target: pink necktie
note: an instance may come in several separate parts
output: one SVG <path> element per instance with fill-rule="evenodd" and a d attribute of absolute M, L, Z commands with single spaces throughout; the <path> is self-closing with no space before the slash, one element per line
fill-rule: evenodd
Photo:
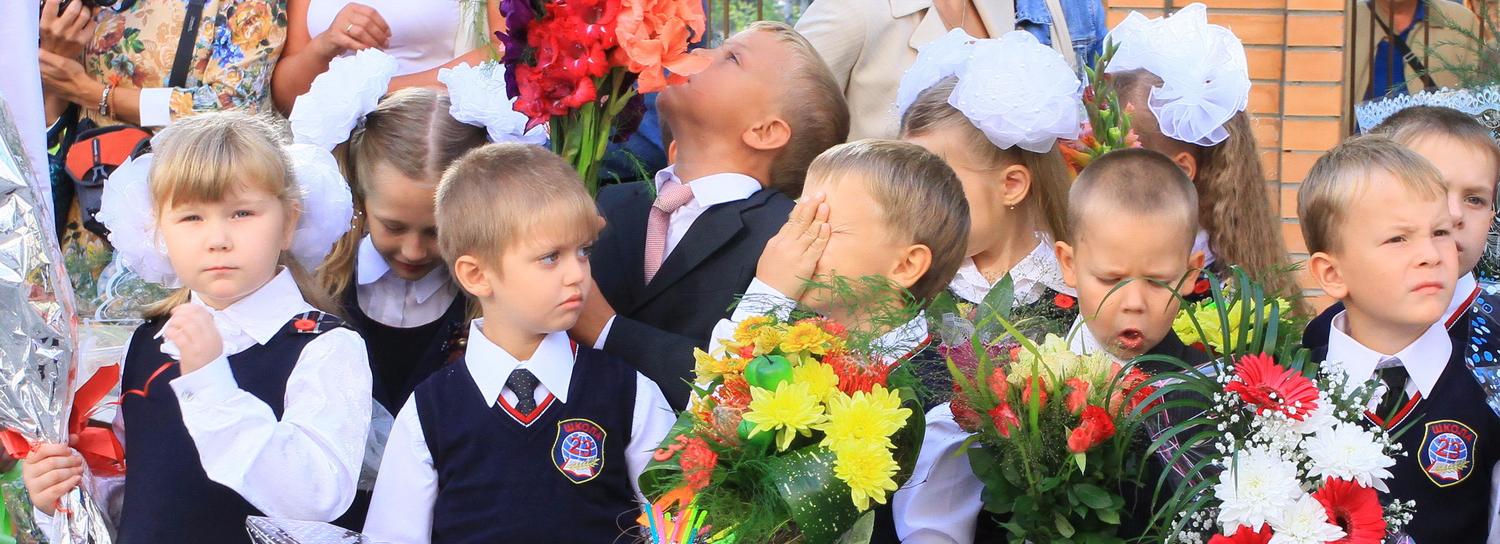
<path fill-rule="evenodd" d="M 671 214 L 693 199 L 693 194 L 690 188 L 673 178 L 664 182 L 650 211 L 647 229 L 644 265 L 644 276 L 646 283 L 650 282 L 660 267 L 666 255 L 667 232 Z"/>

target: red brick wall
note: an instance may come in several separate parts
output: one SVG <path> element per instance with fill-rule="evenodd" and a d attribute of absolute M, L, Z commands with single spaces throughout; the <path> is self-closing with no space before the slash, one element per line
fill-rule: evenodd
<path fill-rule="evenodd" d="M 1268 181 L 1266 194 L 1282 219 L 1284 237 L 1294 262 L 1305 260 L 1306 249 L 1296 217 L 1296 190 L 1317 157 L 1340 141 L 1344 130 L 1340 115 L 1342 110 L 1345 27 L 1344 0 L 1203 0 L 1209 8 L 1210 21 L 1230 28 L 1245 43 L 1252 85 L 1249 107 Z M 1189 4 L 1183 0 L 1106 0 L 1111 28 L 1133 10 L 1155 17 Z M 1319 308 L 1331 303 L 1316 290 L 1316 284 L 1304 275 L 1300 281 Z"/>

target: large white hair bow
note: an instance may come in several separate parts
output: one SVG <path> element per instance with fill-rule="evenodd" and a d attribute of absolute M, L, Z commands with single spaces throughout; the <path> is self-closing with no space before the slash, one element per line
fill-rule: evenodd
<path fill-rule="evenodd" d="M 1251 85 L 1243 44 L 1229 29 L 1208 23 L 1206 5 L 1194 3 L 1167 17 L 1149 19 L 1138 12 L 1133 12 L 1109 33 L 1108 39 L 1119 46 L 1106 71 L 1110 74 L 1143 68 L 1162 79 L 1163 84 L 1150 90 L 1148 106 L 1157 119 L 1162 133 L 1174 139 L 1203 146 L 1216 145 L 1227 139 L 1228 133 L 1224 126 L 1233 115 L 1247 108 Z"/>
<path fill-rule="evenodd" d="M 897 110 L 902 116 L 921 93 L 947 77 L 957 76 L 957 83 L 947 102 L 957 109 L 996 146 L 1002 149 L 1017 147 L 1036 153 L 1044 153 L 1052 149 L 1057 140 L 1077 138 L 1082 120 L 1080 82 L 1061 54 L 1037 41 L 1035 37 L 1025 31 L 1012 31 L 996 39 L 974 39 L 959 28 L 922 48 L 916 61 L 903 77 L 897 95 Z"/>
<path fill-rule="evenodd" d="M 508 97 L 504 80 L 504 66 L 492 61 L 488 61 L 477 67 L 471 67 L 466 63 L 450 68 L 439 69 L 438 80 L 447 86 L 451 105 L 449 112 L 454 119 L 468 124 L 486 128 L 489 141 L 498 143 L 514 142 L 538 145 L 544 145 L 547 141 L 546 124 L 527 131 L 528 118 L 513 109 L 514 98 Z"/>
<path fill-rule="evenodd" d="M 351 56 L 335 58 L 330 62 L 328 70 L 316 77 L 307 93 L 297 97 L 289 118 L 294 143 L 313 145 L 328 150 L 349 139 L 351 133 L 377 105 L 386 92 L 397 67 L 397 60 L 387 53 L 372 48 L 362 50 Z"/>

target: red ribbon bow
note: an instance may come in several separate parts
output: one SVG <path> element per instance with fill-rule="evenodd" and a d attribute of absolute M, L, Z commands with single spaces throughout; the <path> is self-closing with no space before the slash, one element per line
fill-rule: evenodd
<path fill-rule="evenodd" d="M 78 436 L 78 441 L 73 446 L 83 457 L 94 475 L 110 476 L 123 474 L 125 469 L 123 447 L 110 428 L 87 426 L 88 418 L 96 406 L 110 391 L 119 380 L 121 370 L 118 364 L 101 367 L 76 393 L 69 415 L 68 426 L 69 433 Z M 32 446 L 24 437 L 12 430 L 0 431 L 0 443 L 13 457 L 24 458 L 31 452 Z"/>

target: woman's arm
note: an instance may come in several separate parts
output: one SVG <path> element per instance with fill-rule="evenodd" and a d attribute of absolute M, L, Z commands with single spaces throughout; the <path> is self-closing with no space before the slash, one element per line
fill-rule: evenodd
<path fill-rule="evenodd" d="M 486 0 L 486 16 L 489 33 L 489 39 L 487 45 L 476 48 L 459 56 L 440 66 L 423 71 L 404 75 L 393 78 L 389 87 L 390 92 L 407 87 L 432 87 L 441 85 L 437 78 L 438 71 L 444 68 L 449 68 L 465 63 L 475 66 L 491 58 L 491 46 L 493 46 L 495 55 L 501 53 L 499 44 L 494 43 L 493 33 L 506 30 L 503 17 L 499 11 L 499 0 Z M 458 32 L 464 32 L 464 28 L 459 28 Z M 464 26 L 461 20 L 460 27 Z"/>
<path fill-rule="evenodd" d="M 281 57 L 276 64 L 271 82 L 272 97 L 276 109 L 283 114 L 289 114 L 297 97 L 307 92 L 316 77 L 326 71 L 331 60 L 348 50 L 360 50 L 371 47 L 382 48 L 389 45 L 390 29 L 382 16 L 371 7 L 353 3 L 346 5 L 335 17 L 329 28 L 315 37 L 311 36 L 306 21 L 310 0 L 288 0 L 288 31 Z"/>

